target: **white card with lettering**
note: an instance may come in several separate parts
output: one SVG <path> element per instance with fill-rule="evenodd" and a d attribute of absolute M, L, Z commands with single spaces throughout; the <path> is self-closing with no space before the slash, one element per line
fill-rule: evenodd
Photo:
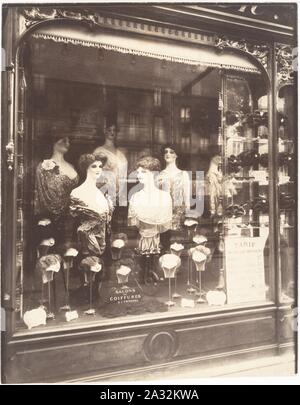
<path fill-rule="evenodd" d="M 259 237 L 225 237 L 225 251 L 227 303 L 232 304 L 265 300 L 266 288 L 265 281 L 264 258 L 264 249 L 267 237 L 267 235 L 265 234 Z"/>

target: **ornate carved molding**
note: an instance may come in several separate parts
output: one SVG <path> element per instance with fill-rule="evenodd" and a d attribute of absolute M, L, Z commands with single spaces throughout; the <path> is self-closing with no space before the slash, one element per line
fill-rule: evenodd
<path fill-rule="evenodd" d="M 155 24 L 146 22 L 134 21 L 128 19 L 117 17 L 110 17 L 103 15 L 100 13 L 85 9 L 72 9 L 48 8 L 40 8 L 35 7 L 31 8 L 24 8 L 22 11 L 25 21 L 26 27 L 28 28 L 40 21 L 53 20 L 60 18 L 63 18 L 72 21 L 78 21 L 83 22 L 89 25 L 91 29 L 94 27 L 99 27 L 138 33 L 145 35 L 176 39 L 182 41 L 186 41 L 199 44 L 214 45 L 215 41 L 215 35 L 210 33 L 205 32 L 198 30 L 190 30 L 168 27 L 162 24 Z"/>
<path fill-rule="evenodd" d="M 262 64 L 265 69 L 267 69 L 268 63 L 269 47 L 265 44 L 260 44 L 247 42 L 245 39 L 233 39 L 226 36 L 221 36 L 216 38 L 215 46 L 222 51 L 223 49 L 228 48 L 232 48 L 240 50 L 245 52 L 254 57 Z"/>
<path fill-rule="evenodd" d="M 48 12 L 42 12 L 39 8 L 33 7 L 34 8 L 26 9 L 28 8 L 22 9 L 21 13 L 25 19 L 25 24 L 26 28 L 28 28 L 37 23 L 40 21 L 42 21 L 54 19 L 59 17 L 59 16 L 56 9 L 53 9 L 47 13 Z"/>
<path fill-rule="evenodd" d="M 295 67 L 296 59 L 294 62 L 293 53 L 293 49 L 290 45 L 282 44 L 276 44 L 275 51 L 276 60 L 277 68 L 277 84 L 279 88 L 283 85 L 290 85 L 294 84 L 294 74 L 296 66 Z"/>

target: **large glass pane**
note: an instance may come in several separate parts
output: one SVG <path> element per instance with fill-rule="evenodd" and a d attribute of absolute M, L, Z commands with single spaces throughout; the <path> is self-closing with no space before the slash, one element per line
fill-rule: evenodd
<path fill-rule="evenodd" d="M 126 320 L 202 312 L 217 308 L 263 302 L 270 297 L 268 234 L 268 136 L 265 88 L 259 73 L 232 73 L 200 65 L 195 66 L 41 39 L 34 38 L 30 41 L 29 108 L 25 138 L 29 141 L 19 161 L 24 163 L 23 193 L 20 197 L 26 208 L 18 220 L 24 227 L 18 238 L 24 265 L 24 283 L 23 318 L 18 326 L 56 326 L 68 327 L 70 322 L 78 324 L 94 321 L 108 322 Z"/>
<path fill-rule="evenodd" d="M 223 187 L 224 196 L 223 203 L 223 213 L 224 219 L 223 234 L 225 245 L 225 269 L 227 293 L 227 303 L 235 303 L 262 301 L 271 297 L 270 293 L 271 281 L 269 273 L 269 209 L 268 146 L 268 122 L 267 97 L 264 93 L 266 88 L 263 83 L 257 84 L 261 79 L 233 73 L 224 75 L 225 104 L 224 109 L 224 127 L 225 137 L 222 149 L 224 182 Z M 254 80 L 258 81 L 254 87 Z"/>
<path fill-rule="evenodd" d="M 295 138 L 296 134 L 295 115 L 295 108 L 296 104 L 294 87 L 290 85 L 281 88 L 278 94 L 277 104 L 278 128 L 278 162 L 279 170 L 278 175 L 279 209 L 280 213 L 279 220 L 279 226 L 280 232 L 279 236 L 280 252 L 281 301 L 287 303 L 293 303 L 295 296 L 296 264 L 295 248 L 296 232 L 296 176 L 295 153 Z"/>

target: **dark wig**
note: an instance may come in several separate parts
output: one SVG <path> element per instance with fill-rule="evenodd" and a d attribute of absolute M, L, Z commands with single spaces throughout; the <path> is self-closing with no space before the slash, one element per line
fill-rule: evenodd
<path fill-rule="evenodd" d="M 166 144 L 161 147 L 161 155 L 164 156 L 165 152 L 165 151 L 167 148 L 173 150 L 176 154 L 178 158 L 179 156 L 179 147 L 177 145 L 173 144 L 169 143 L 171 144 Z"/>

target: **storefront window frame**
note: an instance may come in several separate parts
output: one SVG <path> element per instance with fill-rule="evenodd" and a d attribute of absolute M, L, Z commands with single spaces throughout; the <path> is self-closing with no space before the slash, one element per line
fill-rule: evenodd
<path fill-rule="evenodd" d="M 13 193 L 16 197 L 16 180 L 17 176 L 16 157 L 18 153 L 17 148 L 17 137 L 19 125 L 18 94 L 18 85 L 20 78 L 21 55 L 20 54 L 22 47 L 27 37 L 40 28 L 41 26 L 62 23 L 69 20 L 62 18 L 53 20 L 41 21 L 31 26 L 19 39 L 15 52 L 15 57 L 14 72 L 12 73 L 13 83 L 13 97 L 10 115 L 11 117 L 12 128 L 10 138 L 10 142 L 14 143 L 14 157 L 12 175 L 14 177 L 13 186 Z M 274 60 L 274 56 L 271 45 L 269 48 L 270 54 L 268 70 L 267 71 L 258 59 L 242 50 L 232 47 L 229 49 L 238 55 L 247 57 L 258 66 L 261 71 L 265 81 L 267 89 L 269 112 L 269 133 L 272 134 L 276 125 L 274 118 L 274 109 L 276 113 L 276 100 L 274 100 L 275 79 Z M 271 268 L 273 262 L 273 270 L 270 275 L 272 280 L 271 283 L 275 289 L 275 301 L 266 303 L 261 305 L 251 304 L 245 306 L 241 305 L 236 307 L 237 310 L 252 309 L 264 307 L 274 307 L 274 303 L 278 305 L 279 301 L 278 264 L 276 265 L 278 260 L 276 252 L 271 246 L 276 246 L 276 240 L 277 236 L 276 229 L 276 214 L 278 210 L 276 203 L 276 198 L 273 199 L 275 203 L 270 208 L 270 234 Z M 271 175 L 272 171 L 276 173 L 276 160 L 274 153 L 276 146 L 270 137 L 270 148 L 269 155 L 270 159 L 269 164 L 271 180 L 269 186 L 269 195 L 274 197 L 277 195 L 272 193 L 276 187 L 276 179 Z M 8 284 L 11 295 L 12 303 L 15 299 L 15 287 L 16 283 L 14 270 L 16 265 L 16 258 L 14 253 L 11 259 L 11 276 Z M 15 252 L 17 207 L 16 204 L 16 198 L 14 198 L 14 206 L 12 212 L 12 221 L 13 225 L 11 243 L 12 241 L 13 252 Z M 8 315 L 13 314 L 9 321 L 9 333 L 12 337 L 16 333 L 14 315 L 13 311 Z M 232 312 L 232 308 L 223 307 L 212 312 Z M 209 316 L 211 312 L 199 313 L 198 317 Z M 170 318 L 174 319 L 181 318 L 181 315 L 172 314 Z M 49 329 L 44 329 L 43 334 L 51 333 Z M 136 322 L 148 324 L 142 319 Z M 187 317 L 197 317 L 194 313 Z M 75 25 L 82 23 L 73 21 Z M 156 323 L 156 318 L 152 320 Z M 85 327 L 89 327 L 88 323 Z M 98 325 L 101 326 L 101 321 Z M 126 326 L 126 319 L 124 323 Z"/>

